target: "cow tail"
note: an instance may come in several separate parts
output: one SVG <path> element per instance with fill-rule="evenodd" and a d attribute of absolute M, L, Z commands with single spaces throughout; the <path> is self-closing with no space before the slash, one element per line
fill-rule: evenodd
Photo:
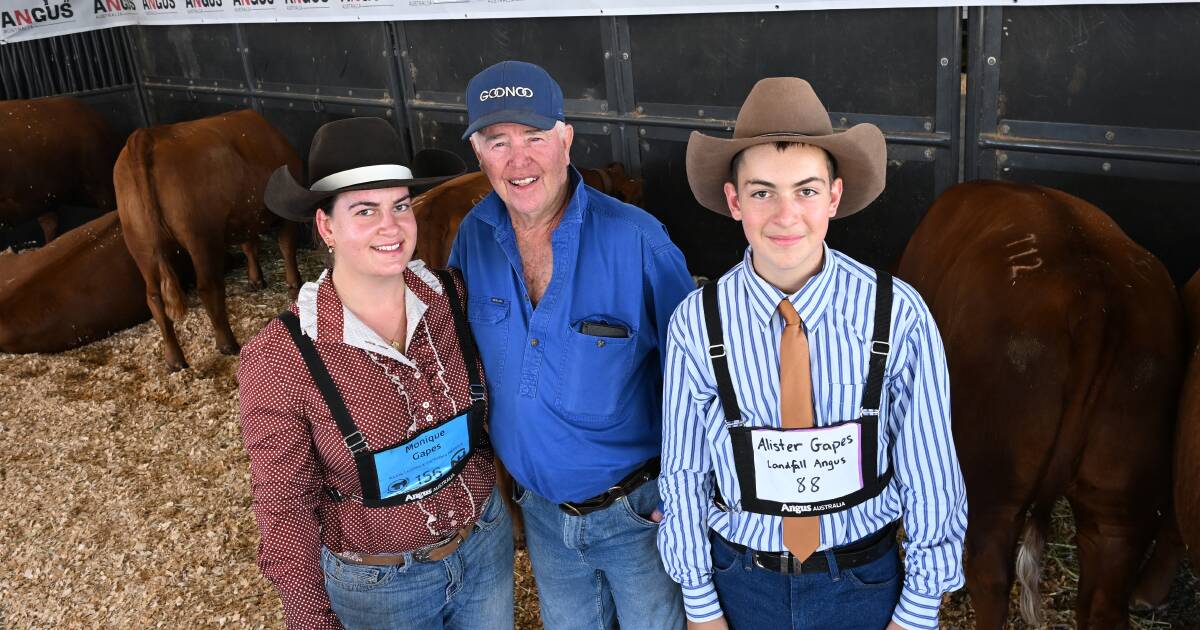
<path fill-rule="evenodd" d="M 131 154 L 139 157 L 139 162 L 143 165 L 144 171 L 135 174 L 133 178 L 138 188 L 138 193 L 146 216 L 154 219 L 150 222 L 158 233 L 149 236 L 157 245 L 154 249 L 153 255 L 158 269 L 159 287 L 167 317 L 173 321 L 179 321 L 186 316 L 186 302 L 180 281 L 164 249 L 171 240 L 164 224 L 161 210 L 158 205 L 158 199 L 153 176 L 153 163 L 152 136 L 148 129 L 134 130 L 128 140 L 128 149 Z"/>
<path fill-rule="evenodd" d="M 1016 562 L 1016 578 L 1020 588 L 1019 607 L 1021 615 L 1027 625 L 1040 626 L 1043 622 L 1040 591 L 1041 568 L 1047 528 L 1049 527 L 1050 513 L 1049 506 L 1035 505 L 1028 516 L 1019 545 Z"/>

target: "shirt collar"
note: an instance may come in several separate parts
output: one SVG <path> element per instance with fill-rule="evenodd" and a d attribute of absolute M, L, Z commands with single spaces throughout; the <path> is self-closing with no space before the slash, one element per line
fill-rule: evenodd
<path fill-rule="evenodd" d="M 810 329 L 819 323 L 832 301 L 835 278 L 838 260 L 826 243 L 822 243 L 823 253 L 822 268 L 795 293 L 788 295 L 765 280 L 755 271 L 752 262 L 752 250 L 747 246 L 742 265 L 743 288 L 750 306 L 750 311 L 761 326 L 768 326 L 778 311 L 778 303 L 786 297 L 795 308 L 806 328 Z"/>
<path fill-rule="evenodd" d="M 568 180 L 567 185 L 571 194 L 559 225 L 582 222 L 583 211 L 587 207 L 585 185 L 581 175 L 574 166 L 568 165 Z M 493 189 L 474 209 L 475 216 L 499 231 L 512 232 L 511 220 L 507 209 L 503 201 Z"/>
<path fill-rule="evenodd" d="M 298 312 L 302 331 L 313 340 L 340 342 L 367 351 L 383 355 L 415 368 L 415 364 L 363 322 L 340 301 L 329 270 L 325 270 L 316 281 L 307 283 L 301 288 L 297 301 Z M 406 345 L 410 345 L 415 331 L 429 305 L 413 290 L 419 282 L 438 294 L 443 292 L 442 284 L 421 260 L 414 260 L 409 263 L 405 271 Z"/>

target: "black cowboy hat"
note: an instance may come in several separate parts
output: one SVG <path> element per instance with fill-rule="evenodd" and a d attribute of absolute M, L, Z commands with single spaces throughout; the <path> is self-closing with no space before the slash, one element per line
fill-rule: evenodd
<path fill-rule="evenodd" d="M 287 219 L 301 222 L 312 221 L 316 208 L 340 192 L 381 188 L 408 187 L 416 194 L 428 188 L 464 173 L 467 167 L 462 159 L 450 152 L 436 149 L 422 150 L 415 155 L 410 166 L 403 166 L 405 159 L 399 137 L 393 127 L 383 119 L 372 117 L 357 117 L 330 122 L 319 128 L 312 140 L 308 161 L 309 187 L 301 186 L 283 165 L 272 173 L 265 190 L 264 201 L 272 212 Z"/>

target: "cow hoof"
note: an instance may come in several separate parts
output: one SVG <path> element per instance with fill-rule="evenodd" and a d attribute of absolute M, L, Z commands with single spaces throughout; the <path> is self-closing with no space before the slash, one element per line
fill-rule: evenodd
<path fill-rule="evenodd" d="M 240 351 L 240 345 L 235 342 L 231 344 L 223 344 L 219 346 L 219 352 L 225 355 L 233 356 L 237 356 Z"/>
<path fill-rule="evenodd" d="M 260 279 L 256 281 L 251 279 L 248 283 L 250 290 L 255 291 L 261 290 L 266 287 L 265 281 Z"/>
<path fill-rule="evenodd" d="M 177 372 L 189 368 L 189 364 L 184 360 L 180 359 L 181 360 L 167 361 L 168 372 Z"/>

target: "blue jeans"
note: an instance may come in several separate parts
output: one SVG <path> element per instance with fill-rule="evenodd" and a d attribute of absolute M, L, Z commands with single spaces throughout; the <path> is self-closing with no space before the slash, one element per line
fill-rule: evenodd
<path fill-rule="evenodd" d="M 830 561 L 830 569 L 823 572 L 785 575 L 758 567 L 753 562 L 750 550 L 739 554 L 715 534 L 711 536 L 715 588 L 730 630 L 883 630 L 889 622 L 900 597 L 903 574 L 896 547 L 868 564 L 849 569 L 838 568 L 831 553 L 823 552 Z"/>
<path fill-rule="evenodd" d="M 425 563 L 414 562 L 409 553 L 403 567 L 364 566 L 343 562 L 327 549 L 321 549 L 326 589 L 334 612 L 347 630 L 379 630 L 390 629 L 451 630 L 512 629 L 514 600 L 513 585 L 513 544 L 511 519 L 497 491 L 493 491 L 471 536 L 453 553 L 441 561 Z"/>
<path fill-rule="evenodd" d="M 538 590 L 542 619 L 546 630 L 608 630 L 618 627 L 627 630 L 680 630 L 685 625 L 681 589 L 666 574 L 657 550 L 656 537 L 658 524 L 647 519 L 659 502 L 657 483 L 652 479 L 607 508 L 581 516 L 568 515 L 545 498 L 514 484 L 514 497 L 523 510 L 527 546 Z"/>

